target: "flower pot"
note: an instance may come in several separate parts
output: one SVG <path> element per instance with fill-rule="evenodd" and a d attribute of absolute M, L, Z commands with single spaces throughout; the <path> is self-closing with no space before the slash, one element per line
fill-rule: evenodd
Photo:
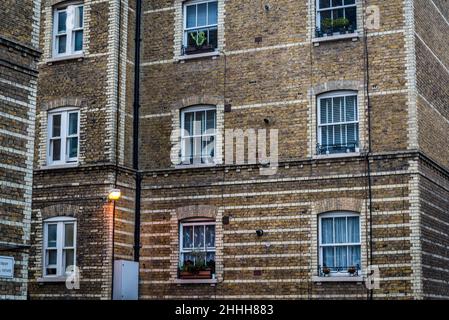
<path fill-rule="evenodd" d="M 324 275 L 329 275 L 331 271 L 330 268 L 324 267 L 322 271 Z"/>
<path fill-rule="evenodd" d="M 348 273 L 352 275 L 356 273 L 356 271 L 357 271 L 355 267 L 352 267 L 348 268 Z"/>
<path fill-rule="evenodd" d="M 212 275 L 211 270 L 201 270 L 196 272 L 180 271 L 179 274 L 179 278 L 182 279 L 211 279 L 212 277 Z"/>
<path fill-rule="evenodd" d="M 215 48 L 213 45 L 204 45 L 202 46 L 190 46 L 186 48 L 185 49 L 185 54 L 189 55 L 192 54 L 199 54 L 203 53 L 212 52 L 216 49 Z"/>

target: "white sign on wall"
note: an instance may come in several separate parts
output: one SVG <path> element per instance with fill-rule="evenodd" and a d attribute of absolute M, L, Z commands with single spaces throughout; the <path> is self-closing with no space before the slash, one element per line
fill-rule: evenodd
<path fill-rule="evenodd" d="M 12 257 L 0 256 L 0 278 L 13 278 L 14 276 L 14 257 Z"/>

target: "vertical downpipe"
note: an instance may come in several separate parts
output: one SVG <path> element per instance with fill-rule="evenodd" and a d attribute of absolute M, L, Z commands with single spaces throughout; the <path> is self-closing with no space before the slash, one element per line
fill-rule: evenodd
<path fill-rule="evenodd" d="M 134 102 L 133 106 L 134 110 L 133 117 L 133 168 L 136 174 L 136 185 L 135 208 L 135 219 L 134 242 L 134 261 L 139 262 L 140 258 L 140 230 L 141 222 L 140 224 L 141 198 L 141 185 L 142 177 L 139 171 L 139 120 L 140 98 L 140 58 L 141 54 L 140 50 L 141 46 L 141 38 L 142 0 L 136 0 L 136 14 L 135 37 L 135 52 L 134 83 Z"/>

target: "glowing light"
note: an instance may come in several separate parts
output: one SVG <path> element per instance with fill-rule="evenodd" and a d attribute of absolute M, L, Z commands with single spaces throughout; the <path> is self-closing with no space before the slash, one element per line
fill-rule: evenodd
<path fill-rule="evenodd" d="M 108 199 L 112 201 L 116 201 L 120 199 L 121 197 L 121 190 L 117 189 L 112 189 L 114 190 L 111 190 L 108 196 Z"/>

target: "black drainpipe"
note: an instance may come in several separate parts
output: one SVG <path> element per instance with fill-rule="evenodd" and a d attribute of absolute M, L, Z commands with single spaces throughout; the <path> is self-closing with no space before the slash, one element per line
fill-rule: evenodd
<path fill-rule="evenodd" d="M 141 212 L 141 185 L 142 177 L 139 171 L 139 119 L 140 97 L 140 59 L 141 37 L 141 20 L 142 16 L 141 12 L 142 8 L 142 4 L 141 0 L 136 0 L 136 14 L 135 37 L 135 52 L 134 83 L 134 102 L 133 106 L 134 110 L 133 117 L 133 168 L 136 173 L 136 185 L 135 208 L 134 252 L 134 261 L 139 262 L 140 258 L 140 228 L 141 224 L 140 220 Z"/>

